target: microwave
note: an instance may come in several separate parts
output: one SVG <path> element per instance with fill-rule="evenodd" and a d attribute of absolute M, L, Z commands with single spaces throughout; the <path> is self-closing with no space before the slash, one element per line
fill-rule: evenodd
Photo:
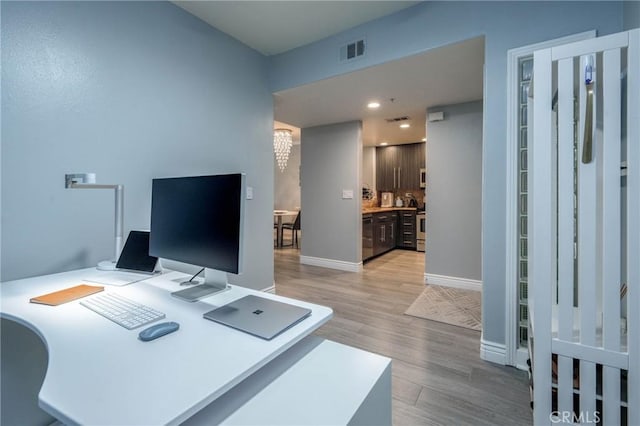
<path fill-rule="evenodd" d="M 420 188 L 426 188 L 426 168 L 421 168 L 420 171 Z"/>

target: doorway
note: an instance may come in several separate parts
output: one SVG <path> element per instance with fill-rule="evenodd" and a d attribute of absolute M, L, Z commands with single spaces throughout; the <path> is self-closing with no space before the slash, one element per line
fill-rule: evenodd
<path fill-rule="evenodd" d="M 300 154 L 300 129 L 277 121 L 274 124 L 274 141 L 277 133 L 284 130 L 291 139 L 291 144 L 286 155 L 281 154 L 280 162 L 277 154 L 274 158 L 274 249 L 279 250 L 299 250 L 302 238 L 297 216 L 301 209 Z"/>
<path fill-rule="evenodd" d="M 305 242 L 302 248 L 302 256 L 321 258 L 327 253 L 327 261 L 354 268 L 367 269 L 367 264 L 362 265 L 362 189 L 371 191 L 379 201 L 383 191 L 378 186 L 379 169 L 376 163 L 376 153 L 383 145 L 390 146 L 426 143 L 424 156 L 426 188 L 417 188 L 416 197 L 419 202 L 427 201 L 426 228 L 426 254 L 418 255 L 422 262 L 422 283 L 427 276 L 427 269 L 435 268 L 431 278 L 468 278 L 468 272 L 463 266 L 460 271 L 445 272 L 429 260 L 429 250 L 440 253 L 440 260 L 454 257 L 447 253 L 456 252 L 456 246 L 470 246 L 468 229 L 458 223 L 448 226 L 452 230 L 448 236 L 434 230 L 434 240 L 430 240 L 429 225 L 442 230 L 451 216 L 465 223 L 474 223 L 473 235 L 477 237 L 476 258 L 481 259 L 480 235 L 481 221 L 481 209 L 470 209 L 464 205 L 456 205 L 456 216 L 436 208 L 430 216 L 430 206 L 437 198 L 437 190 L 432 201 L 430 182 L 438 182 L 438 177 L 429 168 L 430 125 L 435 128 L 438 124 L 430 124 L 427 114 L 430 109 L 482 101 L 483 89 L 484 38 L 480 37 L 362 70 L 275 93 L 275 119 L 301 129 L 314 128 L 352 121 L 362 122 L 360 151 L 350 164 L 358 169 L 359 175 L 355 182 L 338 182 L 334 195 L 342 203 L 354 203 L 353 217 L 335 217 L 336 221 L 352 222 L 353 233 L 335 235 L 328 245 L 335 247 L 346 245 L 361 253 L 356 260 L 331 258 L 332 250 L 327 246 L 321 256 L 317 252 L 305 253 Z M 439 196 L 446 197 L 447 189 L 450 193 L 465 187 L 464 174 L 460 172 L 454 187 L 442 186 Z M 320 161 L 320 158 L 306 158 L 304 154 L 304 135 L 301 139 L 301 166 L 303 175 L 306 167 Z M 301 187 L 302 208 L 305 209 L 304 200 L 310 185 L 302 178 Z M 394 201 L 398 196 L 405 199 L 407 191 L 397 187 L 398 193 L 393 194 Z M 335 164 L 326 164 L 326 174 L 334 174 Z M 379 259 L 393 265 L 393 258 L 384 254 Z M 446 239 L 446 246 L 434 246 L 438 238 Z M 302 232 L 307 226 L 314 227 L 313 223 L 302 221 Z M 467 232 L 466 236 L 451 238 L 457 232 Z M 480 172 L 482 159 L 480 154 L 476 159 Z M 367 106 L 374 101 L 379 104 L 375 109 Z M 452 69 L 461 70 L 461 75 L 453 75 Z M 455 163 L 448 166 L 450 170 L 455 170 Z M 331 215 L 331 207 L 327 207 L 326 214 Z M 480 128 L 479 139 L 481 145 L 482 132 Z M 453 151 L 446 153 L 457 158 Z"/>

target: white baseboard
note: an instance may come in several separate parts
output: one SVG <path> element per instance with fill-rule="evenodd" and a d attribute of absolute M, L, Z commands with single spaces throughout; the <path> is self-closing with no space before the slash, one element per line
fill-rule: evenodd
<path fill-rule="evenodd" d="M 494 342 L 486 341 L 481 337 L 480 355 L 481 359 L 498 364 L 502 365 L 506 365 L 506 345 Z"/>
<path fill-rule="evenodd" d="M 451 287 L 470 290 L 481 291 L 482 289 L 482 281 L 456 277 L 445 276 L 434 274 L 424 273 L 424 280 L 425 284 L 439 285 L 445 287 Z"/>
<path fill-rule="evenodd" d="M 275 286 L 275 282 L 274 285 L 271 286 L 263 289 L 260 291 L 270 293 L 272 294 L 275 294 L 276 287 Z"/>
<path fill-rule="evenodd" d="M 528 349 L 524 348 L 518 348 L 517 352 L 516 353 L 516 363 L 515 367 L 521 370 L 523 370 L 528 371 L 529 367 L 526 361 L 530 358 L 529 357 Z"/>
<path fill-rule="evenodd" d="M 300 263 L 302 264 L 327 268 L 351 272 L 362 272 L 362 262 L 349 262 L 330 259 L 313 257 L 309 256 L 304 256 L 300 255 Z"/>

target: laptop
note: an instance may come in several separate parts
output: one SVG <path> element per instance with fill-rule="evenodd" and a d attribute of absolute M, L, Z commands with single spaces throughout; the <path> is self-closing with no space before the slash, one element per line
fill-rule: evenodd
<path fill-rule="evenodd" d="M 155 270 L 158 258 L 149 255 L 149 231 L 130 231 L 127 239 L 116 264 L 116 271 L 95 271 L 84 276 L 83 280 L 93 283 L 116 286 L 123 286 L 150 278 L 150 276 Z"/>
<path fill-rule="evenodd" d="M 312 310 L 261 297 L 249 295 L 205 313 L 204 318 L 208 319 L 266 340 L 270 340 L 311 315 Z"/>
<path fill-rule="evenodd" d="M 158 259 L 157 257 L 149 255 L 149 243 L 150 233 L 147 231 L 139 231 L 131 230 L 116 264 L 116 268 L 138 272 L 153 273 L 155 269 Z"/>

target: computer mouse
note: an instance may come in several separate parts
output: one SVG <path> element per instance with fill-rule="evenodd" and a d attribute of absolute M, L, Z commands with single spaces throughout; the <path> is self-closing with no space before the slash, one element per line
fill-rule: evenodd
<path fill-rule="evenodd" d="M 152 326 L 147 328 L 143 330 L 139 333 L 139 339 L 143 341 L 150 341 L 175 331 L 179 329 L 179 324 L 175 322 L 164 322 Z"/>

